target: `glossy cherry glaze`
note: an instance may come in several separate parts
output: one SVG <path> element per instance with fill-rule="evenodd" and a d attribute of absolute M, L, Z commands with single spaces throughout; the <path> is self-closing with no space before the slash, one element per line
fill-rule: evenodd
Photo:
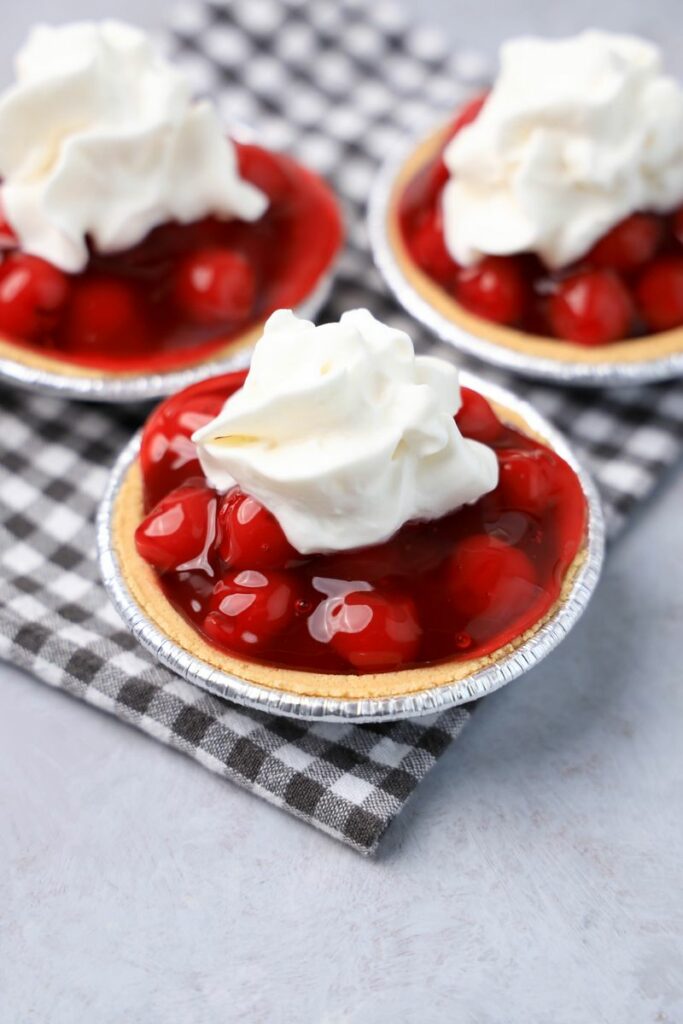
<path fill-rule="evenodd" d="M 269 207 L 257 222 L 221 221 L 210 217 L 188 225 L 169 223 L 154 229 L 140 244 L 121 253 L 102 255 L 93 250 L 84 273 L 68 275 L 40 259 L 20 253 L 10 229 L 0 217 L 0 247 L 5 255 L 0 266 L 0 332 L 43 354 L 101 370 L 169 370 L 202 359 L 239 336 L 276 309 L 295 307 L 306 299 L 328 271 L 341 242 L 342 232 L 339 210 L 331 191 L 322 180 L 285 156 L 250 145 L 236 144 L 241 175 L 268 195 Z"/>
<path fill-rule="evenodd" d="M 585 540 L 586 505 L 576 473 L 550 449 L 500 421 L 488 402 L 477 393 L 463 388 L 463 405 L 456 419 L 464 435 L 492 446 L 500 463 L 498 489 L 471 505 L 435 521 L 408 524 L 385 544 L 328 555 L 301 556 L 291 547 L 274 517 L 239 489 L 220 496 L 204 479 L 189 435 L 217 413 L 228 396 L 242 385 L 244 373 L 204 381 L 163 402 L 150 417 L 144 431 L 140 455 L 146 516 L 135 534 L 139 553 L 156 568 L 163 593 L 213 646 L 240 657 L 291 668 L 331 673 L 385 671 L 445 661 L 477 658 L 499 649 L 537 623 L 557 602 L 567 570 Z"/>
<path fill-rule="evenodd" d="M 580 260 L 557 271 L 551 271 L 533 254 L 485 258 L 473 267 L 460 267 L 451 257 L 445 247 L 442 214 L 442 194 L 449 177 L 443 158 L 444 149 L 457 132 L 476 119 L 487 97 L 481 95 L 464 107 L 453 121 L 434 157 L 410 180 L 399 199 L 398 212 L 400 230 L 407 249 L 414 262 L 451 297 L 470 312 L 492 322 L 518 328 L 530 333 L 593 346 L 683 326 L 683 207 L 669 216 L 641 211 L 631 215 L 610 230 Z"/>

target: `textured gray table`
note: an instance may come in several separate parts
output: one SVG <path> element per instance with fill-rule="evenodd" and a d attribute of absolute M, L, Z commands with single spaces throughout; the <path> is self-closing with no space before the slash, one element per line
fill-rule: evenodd
<path fill-rule="evenodd" d="M 681 651 L 683 536 L 683 476 L 671 478 L 613 552 L 591 612 L 561 649 L 530 676 L 489 698 L 393 829 L 377 862 L 371 863 L 115 721 L 1 665 L 0 778 L 0 1016 L 1 1024 L 186 1024 L 242 1021 L 248 1024 L 455 1022 L 482 1024 L 672 1024 L 683 1020 L 683 840 L 680 815 L 683 786 Z M 430 0 L 425 4 L 455 35 L 492 48 L 501 36 L 532 28 L 547 32 L 574 30 L 592 19 L 594 2 L 574 0 L 571 13 L 539 0 L 478 0 L 475 18 L 466 0 Z M 33 19 L 117 13 L 155 26 L 163 16 L 164 0 L 70 0 L 12 3 L 5 2 L 0 55 L 5 62 Z M 611 2 L 601 23 L 649 32 L 667 41 L 673 59 L 683 31 L 679 3 Z"/>

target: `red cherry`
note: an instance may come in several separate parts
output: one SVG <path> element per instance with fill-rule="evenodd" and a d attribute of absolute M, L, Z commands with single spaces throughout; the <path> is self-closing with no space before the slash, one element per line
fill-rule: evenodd
<path fill-rule="evenodd" d="M 240 174 L 268 196 L 271 206 L 285 203 L 296 189 L 299 169 L 289 159 L 278 153 L 268 151 L 255 146 L 235 143 Z"/>
<path fill-rule="evenodd" d="M 509 449 L 499 453 L 499 463 L 500 473 L 497 494 L 502 507 L 527 513 L 538 517 L 556 504 L 558 497 L 562 492 L 562 485 L 566 472 L 573 472 L 553 451 L 537 448 L 527 451 Z"/>
<path fill-rule="evenodd" d="M 594 245 L 585 258 L 589 264 L 625 272 L 635 269 L 647 263 L 653 258 L 658 247 L 663 233 L 662 220 L 653 214 L 634 213 L 617 224 Z"/>
<path fill-rule="evenodd" d="M 488 444 L 496 440 L 502 431 L 502 425 L 489 403 L 482 395 L 472 389 L 463 387 L 461 391 L 461 406 L 455 417 L 458 426 L 463 436 Z"/>
<path fill-rule="evenodd" d="M 266 573 L 251 569 L 228 573 L 216 585 L 209 603 L 209 611 L 203 623 L 204 630 L 215 642 L 226 645 L 235 650 L 248 653 L 260 651 L 295 618 L 297 602 L 301 595 L 296 579 L 284 572 L 270 571 Z"/>
<path fill-rule="evenodd" d="M 675 212 L 672 219 L 672 224 L 673 234 L 679 243 L 683 244 L 683 206 L 680 206 Z"/>
<path fill-rule="evenodd" d="M 410 247 L 412 255 L 415 261 L 428 275 L 445 284 L 449 282 L 459 267 L 452 258 L 446 247 L 441 212 L 438 207 L 427 212 L 413 228 L 410 237 Z"/>
<path fill-rule="evenodd" d="M 334 650 L 355 668 L 365 671 L 394 669 L 415 660 L 422 633 L 415 604 L 410 597 L 399 595 L 384 595 L 375 590 L 355 590 L 337 597 L 331 597 L 321 604 L 310 621 L 316 621 Z"/>
<path fill-rule="evenodd" d="M 0 331 L 18 339 L 34 341 L 53 330 L 68 297 L 69 283 L 67 276 L 51 264 L 35 256 L 17 253 L 7 257 L 0 267 Z"/>
<path fill-rule="evenodd" d="M 425 165 L 407 185 L 401 200 L 401 218 L 408 241 L 412 248 L 413 236 L 419 232 L 424 221 L 431 221 L 436 215 L 436 208 L 440 193 L 450 176 L 440 152 L 430 162 Z M 440 231 L 442 224 L 438 224 Z"/>
<path fill-rule="evenodd" d="M 140 458 L 145 490 L 145 508 L 150 509 L 164 496 L 190 478 L 203 476 L 191 435 L 216 416 L 229 396 L 242 385 L 246 374 L 241 372 L 203 381 L 162 402 L 154 411 L 145 424 L 141 443 Z"/>
<path fill-rule="evenodd" d="M 419 214 L 423 212 L 426 206 L 434 207 L 442 190 L 449 179 L 449 172 L 444 162 L 441 153 L 420 172 L 414 188 L 415 196 L 415 212 Z"/>
<path fill-rule="evenodd" d="M 489 621 L 506 621 L 525 610 L 536 594 L 536 574 L 532 563 L 522 551 L 506 544 L 497 538 L 486 534 L 476 534 L 460 541 L 455 547 L 446 564 L 446 582 L 449 604 L 461 624 L 470 624 L 483 615 Z"/>
<path fill-rule="evenodd" d="M 633 313 L 633 306 L 628 291 L 616 274 L 608 270 L 596 270 L 577 273 L 561 282 L 549 302 L 549 317 L 552 330 L 555 336 L 583 345 L 589 346 L 605 344 L 628 336 Z"/>
<path fill-rule="evenodd" d="M 130 285 L 114 277 L 86 277 L 77 282 L 67 311 L 65 325 L 65 339 L 67 347 L 74 351 L 108 354 L 135 353 L 144 349 L 149 333 L 137 294 Z"/>
<path fill-rule="evenodd" d="M 659 331 L 676 328 L 683 324 L 683 257 L 664 257 L 655 261 L 645 270 L 636 287 L 636 297 L 639 308 L 649 328 L 654 331 Z"/>
<path fill-rule="evenodd" d="M 161 572 L 172 570 L 202 570 L 212 576 L 210 560 L 217 538 L 216 516 L 218 503 L 216 492 L 204 484 L 192 485 L 188 484 L 173 491 L 159 502 L 138 527 L 135 533 L 135 542 L 139 555 Z"/>
<path fill-rule="evenodd" d="M 201 250 L 191 254 L 179 265 L 176 276 L 176 300 L 179 307 L 190 319 L 199 324 L 210 325 L 240 321 L 248 317 L 252 310 L 255 299 L 255 276 L 252 266 L 245 257 L 238 252 L 223 248 L 214 247 Z"/>
<path fill-rule="evenodd" d="M 297 552 L 289 542 L 276 518 L 255 499 L 236 488 L 223 498 L 219 511 L 219 521 L 221 532 L 220 554 L 227 565 L 237 569 L 264 569 L 284 567 L 287 563 L 299 557 Z"/>
<path fill-rule="evenodd" d="M 455 286 L 455 296 L 458 302 L 473 313 L 485 319 L 502 324 L 513 324 L 520 320 L 524 313 L 528 300 L 528 285 L 522 270 L 515 258 L 488 256 L 472 267 L 462 268 L 458 273 Z"/>
<path fill-rule="evenodd" d="M 463 128 L 475 121 L 484 105 L 489 95 L 488 91 L 474 97 L 461 107 L 451 125 L 448 136 L 453 137 Z"/>
<path fill-rule="evenodd" d="M 195 445 L 191 440 L 192 434 L 216 416 L 223 404 L 222 398 L 207 395 L 198 398 L 180 410 L 162 413 L 155 421 L 149 421 L 145 429 L 141 445 L 140 457 L 145 487 L 145 507 L 150 508 L 172 490 L 182 485 L 187 479 L 203 476 Z"/>
<path fill-rule="evenodd" d="M 17 236 L 9 222 L 4 211 L 0 203 L 0 249 L 7 249 L 16 248 L 18 241 Z"/>

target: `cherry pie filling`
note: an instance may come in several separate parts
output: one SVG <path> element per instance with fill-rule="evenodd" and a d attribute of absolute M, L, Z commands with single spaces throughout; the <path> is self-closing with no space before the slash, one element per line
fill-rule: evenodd
<path fill-rule="evenodd" d="M 413 262 L 463 308 L 489 321 L 546 337 L 551 337 L 586 346 L 597 346 L 683 326 L 683 207 L 666 215 L 645 211 L 636 212 L 612 228 L 580 260 L 557 271 L 548 269 L 535 254 L 485 257 L 473 267 L 460 267 L 449 255 L 444 240 L 440 197 L 450 175 L 443 161 L 443 150 L 458 131 L 475 120 L 485 101 L 486 95 L 475 98 L 459 112 L 447 131 L 438 151 L 410 180 L 398 200 L 398 220 L 402 239 Z"/>
<path fill-rule="evenodd" d="M 207 218 L 185 225 L 170 222 L 153 229 L 141 243 L 123 252 L 104 255 L 91 248 L 88 265 L 81 274 L 67 274 L 41 258 L 21 252 L 10 226 L 0 219 L 0 334 L 42 355 L 106 371 L 165 370 L 201 360 L 249 330 L 276 309 L 297 307 L 314 289 L 329 268 L 341 241 L 342 230 L 337 204 L 330 190 L 320 179 L 284 155 L 235 142 L 241 176 L 268 194 L 269 207 L 256 222 Z"/>
<path fill-rule="evenodd" d="M 408 523 L 384 544 L 325 555 L 301 555 L 289 544 L 274 516 L 238 488 L 221 495 L 204 478 L 190 435 L 216 415 L 229 395 L 243 384 L 244 374 L 232 374 L 200 383 L 163 402 L 148 421 L 143 434 L 140 457 L 145 515 L 134 536 L 139 555 L 154 568 L 164 595 L 210 644 L 231 656 L 287 668 L 322 673 L 385 672 L 447 661 L 476 659 L 496 651 L 538 623 L 557 603 L 568 570 L 582 546 L 586 527 L 586 504 L 576 474 L 559 456 L 538 441 L 501 422 L 488 402 L 476 392 L 463 388 L 463 403 L 456 419 L 463 434 L 493 447 L 501 468 L 498 488 L 475 503 L 434 521 Z"/>

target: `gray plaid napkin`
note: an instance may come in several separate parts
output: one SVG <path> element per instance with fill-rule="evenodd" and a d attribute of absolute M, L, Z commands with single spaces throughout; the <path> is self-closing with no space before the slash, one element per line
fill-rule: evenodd
<path fill-rule="evenodd" d="M 468 719 L 469 709 L 454 709 L 430 718 L 375 726 L 301 723 L 233 706 L 197 690 L 155 663 L 124 629 L 100 585 L 94 552 L 94 516 L 111 461 L 145 416 L 145 409 L 79 406 L 0 388 L 0 654 L 48 682 L 125 720 L 364 853 L 373 852 L 386 828 Z M 226 117 L 253 123 L 268 144 L 286 146 L 329 178 L 345 201 L 350 236 L 333 301 L 323 315 L 336 318 L 346 308 L 366 304 L 380 317 L 407 328 L 424 348 L 429 340 L 395 308 L 369 261 L 362 210 L 374 168 L 396 139 L 432 112 L 453 107 L 487 72 L 478 56 L 463 50 L 446 51 L 441 35 L 424 28 L 407 28 L 399 11 L 388 4 L 367 5 L 361 0 L 236 0 L 224 3 L 182 5 L 173 23 L 178 54 L 201 88 L 213 91 Z M 673 384 L 630 391 L 571 393 L 512 382 L 567 432 L 600 483 L 612 535 L 635 503 L 651 490 L 664 468 L 679 457 L 683 441 L 683 387 Z"/>

